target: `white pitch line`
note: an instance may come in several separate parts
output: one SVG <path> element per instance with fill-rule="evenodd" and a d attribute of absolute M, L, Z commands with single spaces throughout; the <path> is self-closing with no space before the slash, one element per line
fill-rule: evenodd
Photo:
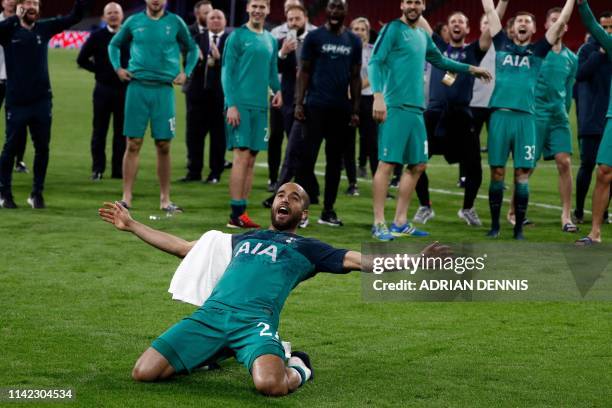
<path fill-rule="evenodd" d="M 559 206 L 535 202 L 529 202 L 529 206 L 532 206 L 549 210 L 563 211 L 563 207 Z M 442 189 L 430 188 L 429 191 L 435 193 L 443 195 L 448 195 L 462 197 L 465 195 L 461 192 L 456 192 L 448 190 Z M 264 163 L 256 163 L 256 166 L 262 168 L 268 168 L 268 165 Z M 357 178 L 361 182 L 365 182 L 371 184 L 373 180 L 369 179 Z M 488 201 L 488 196 L 482 195 L 477 195 L 477 198 Z M 315 171 L 315 175 L 324 176 L 325 172 Z M 512 201 L 509 199 L 504 199 L 504 203 L 509 203 Z M 591 214 L 591 212 L 585 209 L 583 213 Z M 342 176 L 342 180 L 347 180 L 346 176 Z"/>

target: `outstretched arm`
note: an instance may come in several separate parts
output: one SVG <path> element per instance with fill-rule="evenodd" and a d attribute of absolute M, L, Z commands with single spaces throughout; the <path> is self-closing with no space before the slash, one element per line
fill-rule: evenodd
<path fill-rule="evenodd" d="M 559 18 L 547 31 L 545 36 L 547 41 L 551 44 L 555 44 L 559 40 L 566 25 L 568 23 L 574 8 L 575 0 L 567 0 L 563 8 Z"/>
<path fill-rule="evenodd" d="M 459 73 L 467 73 L 488 83 L 492 79 L 492 75 L 486 69 L 457 62 L 442 55 L 442 54 L 438 48 L 434 43 L 431 37 L 427 37 L 428 45 L 427 44 L 426 60 L 436 67 L 442 70 L 446 70 Z"/>
<path fill-rule="evenodd" d="M 444 258 L 452 255 L 450 247 L 443 245 L 436 241 L 424 248 L 420 255 L 422 255 L 427 258 Z M 352 251 L 348 251 L 345 255 L 343 263 L 343 269 L 350 271 L 355 271 L 357 270 L 365 272 L 370 272 L 367 270 L 363 270 L 362 255 L 360 252 Z"/>
<path fill-rule="evenodd" d="M 78 23 L 83 19 L 86 8 L 89 6 L 90 0 L 75 0 L 73 8 L 69 14 L 67 15 L 47 20 L 43 22 L 47 27 L 47 34 L 50 38 L 54 35 L 60 33 L 65 30 Z"/>
<path fill-rule="evenodd" d="M 180 238 L 164 232 L 156 230 L 136 221 L 130 216 L 129 211 L 117 202 L 111 203 L 106 201 L 103 208 L 98 209 L 99 214 L 103 221 L 113 224 L 118 230 L 131 232 L 145 242 L 156 248 L 180 258 L 184 258 L 197 242 L 189 242 Z"/>
<path fill-rule="evenodd" d="M 578 0 L 579 10 L 580 15 L 583 22 L 589 32 L 606 51 L 608 54 L 609 58 L 612 58 L 612 36 L 605 31 L 602 26 L 598 24 L 586 0 Z"/>
<path fill-rule="evenodd" d="M 496 36 L 503 28 L 501 22 L 500 16 L 497 12 L 493 2 L 493 0 L 482 0 L 483 9 L 485 14 L 486 14 L 489 25 L 489 30 L 491 38 Z"/>
<path fill-rule="evenodd" d="M 492 35 L 490 30 L 485 30 L 481 35 L 479 39 L 479 45 L 481 50 L 485 52 L 489 49 L 492 43 Z M 508 5 L 509 0 L 499 0 L 498 4 L 495 11 L 500 21 L 502 20 L 506 12 Z"/>

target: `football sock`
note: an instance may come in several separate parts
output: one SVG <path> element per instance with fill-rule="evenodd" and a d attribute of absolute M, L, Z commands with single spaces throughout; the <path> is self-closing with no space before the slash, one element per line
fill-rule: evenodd
<path fill-rule="evenodd" d="M 231 214 L 231 218 L 235 219 L 241 216 L 246 210 L 246 200 L 233 200 L 233 198 L 230 202 L 231 209 L 232 213 Z"/>
<path fill-rule="evenodd" d="M 288 361 L 288 367 L 293 369 L 298 372 L 301 378 L 301 386 L 305 383 L 310 379 L 311 375 L 311 371 L 300 358 L 296 357 L 291 357 Z"/>
<path fill-rule="evenodd" d="M 491 229 L 496 231 L 500 231 L 500 215 L 504 192 L 504 181 L 494 181 L 492 180 L 489 187 L 489 203 L 492 223 L 491 224 Z"/>
<path fill-rule="evenodd" d="M 514 228 L 514 234 L 516 235 L 522 233 L 523 223 L 526 217 L 526 213 L 528 205 L 529 195 L 528 183 L 524 182 L 519 182 L 515 184 L 515 210 L 516 222 Z"/>

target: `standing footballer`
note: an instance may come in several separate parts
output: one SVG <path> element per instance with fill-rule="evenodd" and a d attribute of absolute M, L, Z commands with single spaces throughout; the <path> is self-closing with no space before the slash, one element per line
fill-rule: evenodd
<path fill-rule="evenodd" d="M 535 159 L 555 160 L 559 175 L 559 191 L 563 208 L 561 218 L 562 231 L 572 233 L 577 231 L 576 225 L 572 222 L 571 215 L 572 176 L 571 167 L 572 141 L 569 119 L 569 113 L 572 103 L 573 88 L 578 67 L 578 57 L 562 43 L 562 36 L 567 30 L 567 25 L 543 61 L 536 87 L 535 98 L 536 110 L 536 146 Z M 546 28 L 550 28 L 560 17 L 562 10 L 559 6 L 547 11 Z"/>
<path fill-rule="evenodd" d="M 495 110 L 491 117 L 488 143 L 489 163 L 491 170 L 491 181 L 489 189 L 489 200 L 492 223 L 488 236 L 496 238 L 500 235 L 500 225 L 499 220 L 503 198 L 505 167 L 510 151 L 513 153 L 515 172 L 515 208 L 516 217 L 513 235 L 515 239 L 523 239 L 523 224 L 529 199 L 528 180 L 535 163 L 536 153 L 535 100 L 535 87 L 543 61 L 553 45 L 558 41 L 571 15 L 575 0 L 567 0 L 558 20 L 548 28 L 545 38 L 532 45 L 531 40 L 535 30 L 535 16 L 526 12 L 519 12 L 515 17 L 513 26 L 515 34 L 512 40 L 504 31 L 492 0 L 481 0 L 487 17 L 496 52 L 496 83 L 490 106 Z"/>
<path fill-rule="evenodd" d="M 609 203 L 609 190 L 612 183 L 612 92 L 607 115 L 607 119 L 606 126 L 603 138 L 599 148 L 596 161 L 598 165 L 596 185 L 593 195 L 592 224 L 592 228 L 588 236 L 578 241 L 577 244 L 582 245 L 588 245 L 601 242 L 601 225 L 603 221 L 603 214 Z M 608 34 L 597 22 L 590 9 L 586 0 L 578 0 L 579 6 L 579 11 L 583 22 L 591 34 L 601 45 L 607 54 L 608 58 L 612 60 L 612 35 Z"/>
<path fill-rule="evenodd" d="M 173 84 L 182 85 L 191 74 L 198 61 L 198 48 L 192 38 L 184 21 L 175 14 L 165 11 L 166 0 L 146 0 L 146 10 L 130 17 L 109 44 L 109 55 L 111 63 L 121 80 L 129 83 L 126 96 L 124 134 L 128 138 L 123 163 L 123 204 L 128 208 L 132 203 L 132 191 L 139 164 L 139 155 L 146 129 L 151 121 L 151 133 L 157 149 L 157 171 L 160 187 L 160 208 L 166 212 L 183 211 L 179 207 L 170 201 L 170 174 L 171 170 L 170 149 L 171 141 L 175 134 L 175 100 Z M 130 61 L 127 69 L 120 68 L 121 47 L 130 43 Z M 181 72 L 180 64 L 181 48 L 187 49 L 185 72 Z"/>
<path fill-rule="evenodd" d="M 227 226 L 231 228 L 259 228 L 259 225 L 252 221 L 246 212 L 248 198 L 252 185 L 255 160 L 258 152 L 267 150 L 268 140 L 268 103 L 269 87 L 275 94 L 272 100 L 273 107 L 279 108 L 283 105 L 278 74 L 277 59 L 278 47 L 276 39 L 264 28 L 264 22 L 270 10 L 270 0 L 248 0 L 247 9 L 249 20 L 245 25 L 232 32 L 226 43 L 222 66 L 222 83 L 227 111 L 227 124 L 226 128 L 227 148 L 233 152 L 233 163 L 230 179 L 231 214 Z"/>
<path fill-rule="evenodd" d="M 374 224 L 372 228 L 372 234 L 374 238 L 384 241 L 392 240 L 396 236 L 427 236 L 427 232 L 419 231 L 407 222 L 407 213 L 412 193 L 419 178 L 425 169 L 428 158 L 427 136 L 423 117 L 424 105 L 424 86 L 423 69 L 426 60 L 438 68 L 455 72 L 469 73 L 479 78 L 490 80 L 491 76 L 487 71 L 481 68 L 457 62 L 443 56 L 427 32 L 420 26 L 422 14 L 425 8 L 425 0 L 401 0 L 402 16 L 386 25 L 377 39 L 369 65 L 370 80 L 374 96 L 373 116 L 381 124 L 379 136 L 379 165 L 374 177 L 373 189 L 374 201 Z M 408 164 L 408 169 L 402 176 L 399 188 L 399 194 L 394 221 L 390 229 L 386 226 L 384 210 L 390 176 L 396 164 Z"/>

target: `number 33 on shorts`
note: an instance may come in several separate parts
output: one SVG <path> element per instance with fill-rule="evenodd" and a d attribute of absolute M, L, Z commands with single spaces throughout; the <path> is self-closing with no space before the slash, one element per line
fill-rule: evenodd
<path fill-rule="evenodd" d="M 263 322 L 259 322 L 257 326 L 258 327 L 262 327 L 261 332 L 260 330 L 259 336 L 264 337 L 266 336 L 273 337 L 277 340 L 279 340 L 278 330 L 274 335 L 270 331 L 270 327 L 272 327 L 268 324 Z"/>
<path fill-rule="evenodd" d="M 527 145 L 523 146 L 525 150 L 525 155 L 524 159 L 527 160 L 532 161 L 530 160 L 535 160 L 535 145 Z"/>

